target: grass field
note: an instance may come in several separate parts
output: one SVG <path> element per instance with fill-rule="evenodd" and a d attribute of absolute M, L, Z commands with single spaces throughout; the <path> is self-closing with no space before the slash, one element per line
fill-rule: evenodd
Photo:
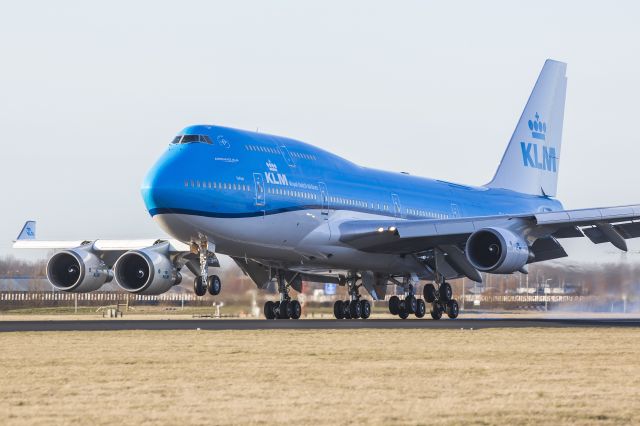
<path fill-rule="evenodd" d="M 295 331 L 81 332 L 0 333 L 0 391 L 0 424 L 173 424 L 301 423 L 438 424 L 640 424 L 640 331 L 633 329 L 566 329 L 417 330 Z"/>

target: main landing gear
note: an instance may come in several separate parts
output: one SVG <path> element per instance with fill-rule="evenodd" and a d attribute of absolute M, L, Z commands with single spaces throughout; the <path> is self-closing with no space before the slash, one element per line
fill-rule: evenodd
<path fill-rule="evenodd" d="M 433 284 L 426 284 L 423 291 L 426 302 L 431 304 L 430 316 L 435 320 L 440 320 L 444 312 L 449 318 L 454 319 L 458 317 L 459 313 L 459 305 L 457 301 L 452 298 L 453 294 L 452 289 L 450 284 L 443 280 L 442 281 L 437 290 Z"/>
<path fill-rule="evenodd" d="M 208 272 L 209 260 L 210 262 L 208 246 L 206 239 L 204 239 L 199 243 L 197 245 L 197 250 L 199 255 L 200 275 L 197 275 L 194 279 L 194 293 L 198 296 L 204 296 L 207 292 L 214 296 L 220 293 L 222 286 L 220 278 L 216 275 L 209 276 Z"/>
<path fill-rule="evenodd" d="M 426 315 L 427 303 L 430 304 L 430 314 L 433 320 L 439 320 L 445 312 L 450 319 L 457 319 L 459 312 L 459 306 L 457 301 L 452 298 L 453 294 L 451 285 L 443 280 L 436 290 L 435 284 L 425 284 L 423 291 L 424 299 L 415 297 L 414 285 L 409 283 L 406 277 L 403 284 L 405 291 L 404 300 L 394 295 L 389 300 L 389 312 L 393 315 L 397 315 L 402 319 L 406 319 L 412 314 L 418 318 L 422 318 Z"/>
<path fill-rule="evenodd" d="M 360 300 L 361 296 L 359 293 L 359 289 L 362 285 L 357 284 L 358 278 L 355 274 L 347 279 L 348 290 L 349 294 L 349 300 L 343 301 L 339 300 L 334 303 L 334 317 L 337 319 L 368 319 L 371 313 L 371 303 L 367 300 Z"/>
<path fill-rule="evenodd" d="M 286 283 L 282 274 L 278 272 L 277 277 L 278 291 L 280 294 L 280 301 L 275 302 L 271 301 L 267 301 L 264 306 L 264 314 L 267 319 L 299 319 L 301 315 L 301 304 L 296 300 L 292 300 L 289 294 L 290 285 Z"/>
<path fill-rule="evenodd" d="M 426 313 L 426 305 L 424 300 L 417 298 L 415 295 L 414 285 L 410 283 L 406 277 L 403 285 L 405 293 L 404 300 L 395 295 L 389 299 L 389 310 L 392 315 L 396 315 L 403 319 L 407 319 L 412 313 L 418 318 L 423 318 Z"/>

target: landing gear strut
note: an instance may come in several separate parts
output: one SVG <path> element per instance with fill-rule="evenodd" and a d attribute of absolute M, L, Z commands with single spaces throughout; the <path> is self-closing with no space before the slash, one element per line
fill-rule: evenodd
<path fill-rule="evenodd" d="M 356 274 L 352 274 L 347 279 L 348 291 L 350 300 L 344 301 L 339 300 L 334 303 L 334 317 L 337 319 L 355 319 L 360 318 L 365 319 L 369 318 L 371 311 L 371 305 L 369 301 L 364 299 L 360 300 L 362 296 L 358 293 L 361 286 L 362 285 L 357 283 L 359 278 Z"/>
<path fill-rule="evenodd" d="M 278 291 L 280 295 L 280 300 L 276 302 L 271 301 L 267 301 L 264 306 L 264 314 L 266 319 L 299 319 L 301 315 L 301 305 L 297 300 L 291 299 L 289 293 L 290 285 L 286 282 L 282 273 L 277 271 L 276 280 L 277 278 Z"/>
<path fill-rule="evenodd" d="M 197 251 L 199 256 L 200 274 L 195 277 L 194 282 L 194 293 L 198 296 L 204 296 L 207 292 L 214 296 L 220 293 L 222 286 L 220 278 L 216 275 L 209 276 L 208 269 L 210 258 L 210 253 L 208 249 L 208 243 L 206 238 L 202 238 L 199 243 L 193 243 L 192 248 L 192 252 Z"/>

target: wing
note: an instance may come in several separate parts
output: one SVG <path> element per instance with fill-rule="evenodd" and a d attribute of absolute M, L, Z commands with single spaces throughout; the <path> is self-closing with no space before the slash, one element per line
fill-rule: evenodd
<path fill-rule="evenodd" d="M 70 249 L 82 246 L 91 246 L 92 250 L 100 252 L 122 252 L 150 247 L 162 242 L 168 242 L 170 253 L 189 252 L 191 248 L 186 244 L 174 239 L 159 240 L 155 239 L 119 240 L 98 239 L 94 240 L 40 240 L 36 239 L 36 222 L 31 220 L 26 222 L 17 238 L 13 243 L 13 248 L 20 249 L 42 249 L 61 250 Z"/>
<path fill-rule="evenodd" d="M 447 263 L 458 273 L 477 281 L 481 281 L 479 272 L 468 260 L 464 251 L 467 240 L 476 231 L 491 227 L 505 229 L 520 236 L 527 241 L 531 255 L 528 263 L 568 256 L 556 239 L 579 237 L 586 237 L 596 244 L 607 242 L 622 250 L 627 250 L 626 239 L 640 237 L 640 205 L 627 206 L 546 212 L 516 215 L 503 215 L 437 220 L 357 220 L 342 222 L 338 227 L 340 234 L 339 239 L 341 243 L 359 250 L 367 252 L 405 255 L 410 254 L 418 254 L 437 249 L 447 255 Z"/>
<path fill-rule="evenodd" d="M 141 294 L 161 294 L 182 281 L 180 271 L 185 266 L 196 276 L 201 272 L 200 257 L 196 249 L 180 241 L 172 239 L 106 240 L 108 239 L 55 241 L 36 239 L 36 221 L 28 221 L 13 244 L 14 249 L 47 249 L 57 251 L 49 259 L 47 266 L 47 277 L 53 286 L 59 290 L 73 292 L 88 292 L 96 290 L 113 279 L 119 269 L 117 265 L 122 262 L 122 273 L 117 275 L 119 285 L 129 292 Z M 206 258 L 207 266 L 220 266 L 215 253 L 208 252 Z"/>

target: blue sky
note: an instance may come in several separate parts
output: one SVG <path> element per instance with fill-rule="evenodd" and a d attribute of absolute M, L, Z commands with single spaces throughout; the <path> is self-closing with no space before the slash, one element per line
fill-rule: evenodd
<path fill-rule="evenodd" d="M 146 214 L 139 192 L 142 177 L 179 129 L 193 123 L 211 123 L 289 136 L 310 142 L 364 165 L 472 184 L 483 184 L 491 179 L 545 58 L 567 61 L 569 80 L 558 196 L 567 208 L 640 203 L 640 191 L 636 182 L 636 162 L 639 155 L 640 41 L 640 8 L 637 2 L 542 1 L 532 2 L 498 1 L 385 2 L 367 1 L 249 1 L 207 2 L 113 1 L 105 2 L 35 1 L 6 3 L 0 16 L 0 56 L 3 62 L 0 83 L 0 119 L 3 153 L 0 157 L 0 180 L 5 208 L 0 223 L 0 254 L 11 253 L 9 247 L 26 218 L 38 219 L 41 239 L 150 238 L 163 235 Z M 576 249 L 588 259 L 598 259 L 602 251 L 582 240 Z"/>

